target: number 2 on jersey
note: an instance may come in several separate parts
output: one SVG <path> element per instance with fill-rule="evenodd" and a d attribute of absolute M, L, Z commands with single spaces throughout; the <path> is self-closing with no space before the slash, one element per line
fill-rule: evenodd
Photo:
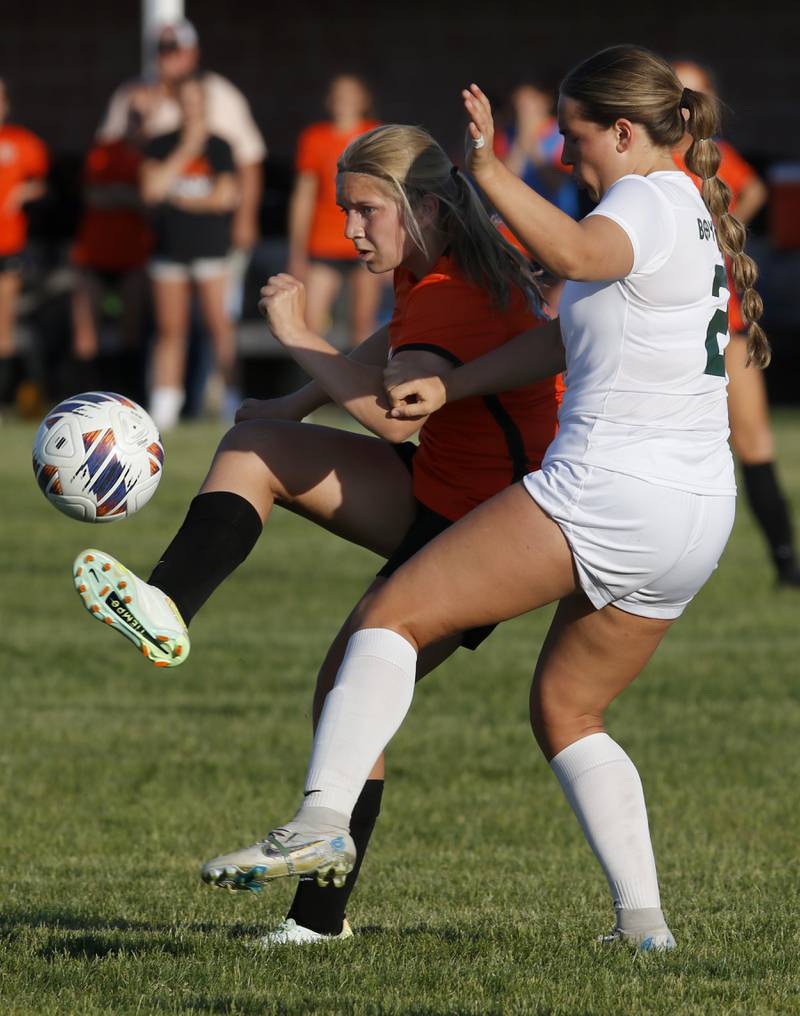
<path fill-rule="evenodd" d="M 706 335 L 705 346 L 707 353 L 707 360 L 704 374 L 720 377 L 725 377 L 725 366 L 724 353 L 720 351 L 718 336 L 728 334 L 728 314 L 727 310 L 718 309 L 712 317 L 709 323 Z M 717 264 L 715 268 L 712 295 L 718 297 L 720 289 L 728 286 L 725 266 Z"/>

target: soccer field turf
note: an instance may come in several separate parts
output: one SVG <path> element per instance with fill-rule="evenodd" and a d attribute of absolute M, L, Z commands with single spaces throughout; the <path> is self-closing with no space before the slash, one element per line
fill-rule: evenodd
<path fill-rule="evenodd" d="M 476 654 L 463 651 L 420 686 L 410 717 L 390 748 L 384 809 L 349 914 L 357 936 L 348 943 L 265 952 L 254 947 L 255 937 L 282 920 L 294 888 L 287 880 L 256 896 L 208 890 L 198 879 L 199 864 L 214 854 L 248 844 L 295 811 L 310 744 L 310 699 L 317 665 L 343 617 L 376 570 L 377 559 L 277 509 L 253 555 L 194 622 L 192 657 L 178 670 L 153 669 L 119 635 L 101 630 L 82 610 L 69 578 L 72 558 L 84 546 L 100 545 L 145 575 L 176 528 L 207 466 L 220 429 L 209 425 L 185 426 L 166 439 L 166 475 L 154 499 L 139 516 L 118 525 L 89 527 L 60 516 L 41 496 L 29 466 L 33 427 L 10 425 L 0 429 L 2 673 L 2 908 L 0 912 L 0 1013 L 65 1013 L 675 1014 L 800 1012 L 799 868 L 800 704 L 798 649 L 799 591 L 776 591 L 764 549 L 743 502 L 721 567 L 664 643 L 641 678 L 610 711 L 609 730 L 636 760 L 647 794 L 665 911 L 680 946 L 674 954 L 649 956 L 594 946 L 593 938 L 613 923 L 605 881 L 527 728 L 528 680 L 551 610 L 506 623 Z M 800 413 L 776 414 L 782 478 L 800 511 Z"/>

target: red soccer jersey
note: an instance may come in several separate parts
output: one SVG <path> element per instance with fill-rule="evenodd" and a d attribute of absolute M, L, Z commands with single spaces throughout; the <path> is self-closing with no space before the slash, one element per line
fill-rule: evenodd
<path fill-rule="evenodd" d="M 731 198 L 730 211 L 735 214 L 736 205 L 743 190 L 756 176 L 756 172 L 729 143 L 722 140 L 716 140 L 721 156 L 721 160 L 717 175 L 731 190 Z M 746 323 L 742 315 L 740 299 L 734 288 L 731 276 L 728 270 L 728 287 L 730 294 L 728 307 L 729 329 L 732 334 L 740 334 L 746 331 Z M 702 179 L 690 172 L 681 153 L 673 152 L 673 159 L 676 165 L 692 179 L 699 190 L 702 186 Z"/>
<path fill-rule="evenodd" d="M 317 182 L 316 200 L 308 242 L 308 252 L 311 257 L 343 259 L 355 259 L 357 255 L 353 243 L 343 236 L 343 217 L 336 201 L 336 175 L 338 158 L 350 142 L 360 135 L 377 126 L 378 122 L 365 120 L 349 132 L 339 132 L 331 122 L 322 122 L 311 125 L 303 131 L 299 138 L 296 165 L 297 172 L 314 174 Z"/>
<path fill-rule="evenodd" d="M 560 375 L 511 392 L 448 403 L 427 419 L 420 432 L 420 446 L 413 463 L 413 494 L 424 506 L 454 521 L 531 470 L 537 469 L 557 429 L 557 412 L 564 389 Z M 489 293 L 465 279 L 451 256 L 440 257 L 429 274 L 419 281 L 403 268 L 395 270 L 395 309 L 390 325 L 390 349 L 393 354 L 403 349 L 429 350 L 456 364 L 475 359 L 541 322 L 531 310 L 523 293 L 515 289 L 506 310 L 494 308 Z"/>
<path fill-rule="evenodd" d="M 142 156 L 138 150 L 123 141 L 96 144 L 90 151 L 85 164 L 83 177 L 87 198 L 87 207 L 80 224 L 72 256 L 76 264 L 101 271 L 129 271 L 141 267 L 146 261 L 153 247 L 153 236 L 147 220 L 139 205 L 139 174 Z"/>
<path fill-rule="evenodd" d="M 0 128 L 0 255 L 4 256 L 19 253 L 25 246 L 27 235 L 27 220 L 22 207 L 15 206 L 14 193 L 20 185 L 29 180 L 45 178 L 48 168 L 47 149 L 41 140 L 31 132 L 19 126 L 8 124 Z"/>

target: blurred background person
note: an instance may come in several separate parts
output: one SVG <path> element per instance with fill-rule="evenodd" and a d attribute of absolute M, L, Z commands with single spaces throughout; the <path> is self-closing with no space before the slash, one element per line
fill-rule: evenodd
<path fill-rule="evenodd" d="M 761 370 L 746 367 L 746 330 L 739 299 L 729 279 L 730 299 L 728 309 L 730 341 L 726 351 L 725 364 L 729 380 L 728 401 L 732 445 L 740 463 L 743 482 L 748 503 L 767 542 L 780 585 L 800 587 L 800 570 L 789 509 L 776 473 L 774 439 L 770 422 L 766 384 Z M 727 141 L 715 139 L 721 154 L 721 163 L 717 174 L 732 191 L 730 210 L 744 224 L 749 223 L 767 200 L 767 188 L 756 172 Z M 704 67 L 692 61 L 676 61 L 673 66 L 684 87 L 716 96 L 716 88 L 710 72 Z M 679 168 L 690 175 L 699 188 L 703 182 L 688 171 L 683 156 L 691 140 L 687 135 L 680 150 L 673 154 Z"/>
<path fill-rule="evenodd" d="M 23 127 L 7 122 L 10 106 L 6 82 L 0 78 L 0 408 L 14 403 L 22 372 L 16 346 L 15 331 L 18 299 L 22 283 L 23 254 L 27 238 L 27 219 L 23 208 L 27 203 L 42 197 L 45 192 L 45 179 L 48 169 L 48 154 L 45 145 L 35 134 Z"/>
<path fill-rule="evenodd" d="M 132 390 L 132 383 L 143 374 L 143 327 L 149 304 L 149 294 L 145 266 L 153 248 L 154 238 L 141 197 L 139 183 L 144 141 L 142 129 L 143 112 L 148 102 L 147 90 L 143 86 L 131 92 L 126 132 L 118 140 L 96 142 L 88 153 L 83 170 L 83 190 L 84 208 L 72 252 L 72 260 L 78 271 L 72 298 L 72 353 L 80 368 L 84 387 L 99 387 L 104 383 L 93 366 L 100 350 L 99 333 L 104 318 L 113 317 L 119 330 L 118 343 L 122 348 L 122 368 L 132 395 L 143 399 L 143 394 Z"/>
<path fill-rule="evenodd" d="M 181 128 L 149 140 L 141 170 L 141 191 L 144 202 L 153 208 L 153 226 L 156 238 L 154 256 L 150 264 L 157 337 L 152 357 L 150 411 L 159 429 L 166 430 L 176 425 L 185 397 L 184 379 L 191 310 L 192 281 L 196 288 L 201 315 L 212 342 L 217 369 L 225 384 L 222 415 L 231 420 L 241 400 L 236 384 L 236 342 L 227 302 L 228 269 L 227 254 L 230 247 L 233 215 L 240 197 L 231 146 L 210 130 L 206 109 L 206 92 L 200 77 L 188 78 L 178 88 L 178 100 L 183 120 Z"/>
<path fill-rule="evenodd" d="M 178 93 L 180 82 L 198 73 L 205 92 L 206 110 L 210 132 L 224 139 L 232 149 L 240 196 L 233 222 L 231 235 L 233 248 L 249 253 L 259 237 L 258 219 L 263 185 L 263 163 L 267 154 L 265 142 L 252 116 L 247 100 L 238 88 L 219 74 L 200 68 L 200 52 L 197 32 L 190 20 L 183 19 L 160 25 L 156 37 L 156 80 L 148 84 L 146 101 L 141 103 L 143 115 L 142 129 L 148 138 L 179 129 L 181 118 Z M 98 139 L 105 142 L 123 137 L 127 128 L 130 105 L 139 92 L 142 81 L 124 83 L 113 94 L 105 117 L 98 131 Z"/>
<path fill-rule="evenodd" d="M 578 191 L 567 168 L 561 164 L 563 141 L 554 112 L 556 94 L 542 83 L 525 82 L 518 85 L 511 93 L 510 102 L 512 121 L 505 129 L 496 135 L 495 151 L 507 167 L 533 189 L 573 218 L 577 218 L 580 212 Z"/>
<path fill-rule="evenodd" d="M 343 216 L 336 199 L 336 178 L 338 157 L 355 137 L 378 125 L 372 114 L 373 98 L 365 82 L 355 75 L 343 74 L 331 80 L 325 102 L 330 119 L 309 125 L 299 136 L 296 161 L 296 177 L 289 207 L 289 273 L 305 283 L 307 296 L 306 317 L 310 329 L 323 336 L 330 329 L 332 306 L 346 278 L 350 287 L 350 344 L 355 347 L 374 331 L 384 282 L 381 277 L 372 275 L 358 262 L 353 243 L 343 235 Z"/>

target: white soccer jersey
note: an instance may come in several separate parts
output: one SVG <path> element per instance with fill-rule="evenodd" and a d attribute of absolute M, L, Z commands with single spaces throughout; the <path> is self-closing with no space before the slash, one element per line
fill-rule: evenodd
<path fill-rule="evenodd" d="M 729 446 L 724 349 L 728 342 L 726 274 L 710 215 L 690 178 L 683 173 L 666 171 L 645 176 L 627 175 L 614 184 L 591 214 L 606 216 L 625 229 L 635 253 L 630 275 L 617 281 L 566 284 L 560 304 L 561 327 L 566 353 L 566 392 L 559 416 L 559 431 L 542 464 L 557 460 L 584 463 L 691 492 L 728 495 L 735 492 L 733 464 Z"/>

